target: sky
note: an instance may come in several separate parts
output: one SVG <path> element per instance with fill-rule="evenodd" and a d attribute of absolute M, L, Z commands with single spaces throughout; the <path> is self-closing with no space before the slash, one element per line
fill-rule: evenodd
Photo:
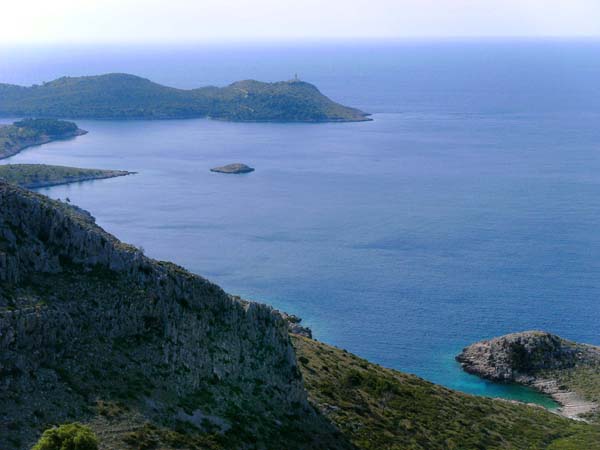
<path fill-rule="evenodd" d="M 0 42 L 6 44 L 156 42 L 273 41 L 333 39 L 381 39 L 462 37 L 600 37 L 600 0 L 295 0 L 3 0 L 0 19 Z"/>

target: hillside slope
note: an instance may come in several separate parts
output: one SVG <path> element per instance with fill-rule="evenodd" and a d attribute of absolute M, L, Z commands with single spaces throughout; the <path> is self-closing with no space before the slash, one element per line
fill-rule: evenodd
<path fill-rule="evenodd" d="M 151 260 L 135 248 L 122 243 L 95 225 L 92 217 L 78 209 L 0 181 L 0 448 L 7 450 L 28 448 L 43 430 L 53 424 L 78 420 L 92 423 L 105 438 L 103 448 L 140 448 L 136 441 L 177 440 L 189 444 L 188 448 L 200 448 L 198 442 L 210 443 L 214 448 L 321 448 L 323 442 L 331 448 L 349 448 L 325 420 L 313 411 L 307 401 L 286 326 L 281 316 L 265 305 L 235 300 L 213 284 L 174 265 Z"/>
<path fill-rule="evenodd" d="M 244 121 L 321 122 L 367 121 L 367 114 L 356 109 L 343 106 L 330 100 L 311 84 L 294 80 L 288 82 L 266 83 L 250 80 L 238 82 L 222 88 L 213 87 L 185 90 L 163 86 L 143 78 L 127 74 L 107 74 L 95 76 L 75 77 L 64 77 L 44 84 L 28 87 L 0 84 L 0 115 L 65 118 L 126 119 L 163 119 L 205 117 L 225 120 Z"/>
<path fill-rule="evenodd" d="M 566 419 L 541 408 L 459 393 L 431 383 L 414 376 L 381 367 L 342 350 L 301 336 L 293 336 L 293 341 L 311 402 L 357 447 L 366 450 L 432 450 L 508 449 L 595 450 L 600 449 L 600 427 Z"/>
<path fill-rule="evenodd" d="M 101 449 L 437 449 L 516 449 L 589 450 L 600 449 L 600 429 L 596 426 L 569 420 L 538 408 L 461 394 L 396 371 L 384 369 L 348 353 L 304 337 L 289 334 L 289 324 L 272 308 L 228 295 L 217 286 L 174 265 L 149 259 L 137 248 L 124 244 L 97 226 L 88 212 L 0 181 L 0 448 L 4 450 L 28 450 L 44 429 L 60 423 L 79 421 L 88 424 L 99 436 Z M 297 318 L 289 316 L 292 328 L 302 332 Z"/>

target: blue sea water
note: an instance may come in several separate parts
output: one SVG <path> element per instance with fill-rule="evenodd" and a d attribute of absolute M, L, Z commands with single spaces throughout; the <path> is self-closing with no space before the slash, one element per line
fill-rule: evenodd
<path fill-rule="evenodd" d="M 138 171 L 135 176 L 41 189 L 42 194 L 69 200 L 91 211 L 103 227 L 125 241 L 142 246 L 149 256 L 174 261 L 222 285 L 226 290 L 302 316 L 318 338 L 369 359 L 466 392 L 552 404 L 550 400 L 524 388 L 491 384 L 463 373 L 452 358 L 463 346 L 481 339 L 519 330 L 544 329 L 575 340 L 599 344 L 600 272 L 600 41 L 427 41 L 217 46 L 0 49 L 0 81 L 22 84 L 39 83 L 59 76 L 128 71 L 180 88 L 226 83 L 245 78 L 272 80 L 291 78 L 295 72 L 336 100 L 374 113 L 374 122 L 339 124 L 246 124 L 201 120 L 155 121 L 77 121 L 88 135 L 27 150 L 3 163 L 43 163 Z M 209 167 L 240 161 L 257 168 L 252 174 L 233 176 L 211 173 Z"/>

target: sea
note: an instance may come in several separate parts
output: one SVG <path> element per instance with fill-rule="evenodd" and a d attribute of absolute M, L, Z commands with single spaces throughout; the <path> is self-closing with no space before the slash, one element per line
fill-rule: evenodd
<path fill-rule="evenodd" d="M 315 124 L 273 123 L 233 123 L 203 119 L 159 121 L 76 121 L 90 134 L 29 149 L 0 163 L 38 163 L 135 171 L 133 176 L 40 189 L 40 193 L 74 203 L 92 212 L 100 226 L 154 258 L 172 261 L 221 285 L 228 292 L 301 316 L 317 338 L 375 362 L 468 393 L 553 405 L 551 399 L 523 387 L 489 383 L 463 372 L 453 357 L 471 342 L 511 332 L 535 329 L 546 330 L 577 341 L 600 345 L 600 40 L 470 40 L 353 41 L 162 45 L 0 47 L 0 82 L 28 85 L 63 77 L 116 72 L 136 74 L 170 86 L 185 88 L 226 84 L 243 79 L 274 81 L 298 77 L 313 84 L 334 100 L 372 113 L 372 122 Z M 210 167 L 241 161 L 257 169 L 253 173 L 237 176 L 212 173 Z"/>

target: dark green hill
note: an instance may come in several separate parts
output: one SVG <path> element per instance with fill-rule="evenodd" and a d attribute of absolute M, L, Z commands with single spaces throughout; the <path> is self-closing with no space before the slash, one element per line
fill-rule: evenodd
<path fill-rule="evenodd" d="M 96 76 L 65 77 L 40 85 L 28 87 L 0 84 L 0 115 L 70 118 L 125 119 L 164 119 L 202 117 L 238 121 L 326 122 L 333 121 L 359 121 L 368 120 L 366 114 L 356 109 L 343 106 L 324 96 L 314 85 L 296 80 L 286 82 L 266 83 L 250 80 L 237 82 L 225 87 L 207 87 L 190 90 L 185 90 L 167 87 L 137 76 L 125 74 L 108 74 Z"/>
<path fill-rule="evenodd" d="M 73 138 L 87 133 L 86 131 L 79 129 L 75 123 L 60 120 L 50 119 L 25 119 L 9 125 L 0 125 L 0 159 L 9 157 L 28 147 L 43 144 L 57 140 Z"/>

